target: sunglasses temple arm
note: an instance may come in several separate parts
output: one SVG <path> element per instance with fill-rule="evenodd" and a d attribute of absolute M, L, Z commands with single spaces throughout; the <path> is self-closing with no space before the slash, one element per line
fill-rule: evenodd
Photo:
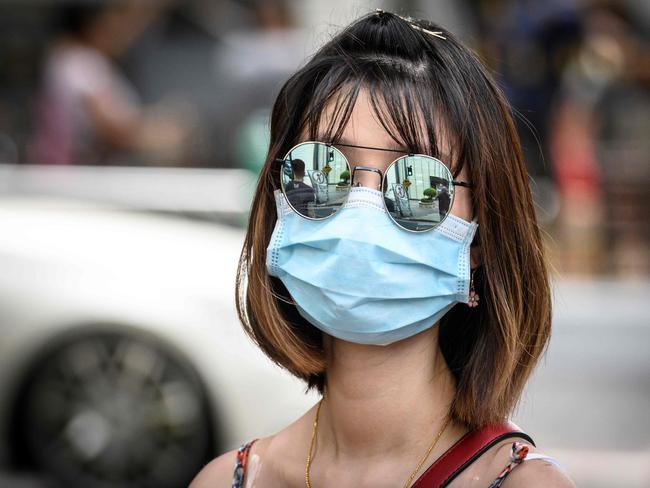
<path fill-rule="evenodd" d="M 471 188 L 474 186 L 470 184 L 465 182 L 459 181 L 452 181 L 452 182 L 454 185 L 464 187 Z"/>

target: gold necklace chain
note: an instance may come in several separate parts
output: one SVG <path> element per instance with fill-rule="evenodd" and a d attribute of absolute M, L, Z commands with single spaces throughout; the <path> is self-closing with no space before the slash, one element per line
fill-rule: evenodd
<path fill-rule="evenodd" d="M 312 454 L 316 439 L 316 435 L 320 411 L 323 399 L 321 398 L 318 405 L 315 419 L 313 424 L 313 428 L 310 446 L 306 466 L 305 475 L 306 487 L 311 488 L 310 477 L 310 467 L 313 459 Z M 450 416 L 448 416 L 434 440 L 421 460 L 404 485 L 404 488 L 408 488 L 410 485 L 413 479 L 420 469 L 441 437 L 447 426 L 450 420 Z"/>

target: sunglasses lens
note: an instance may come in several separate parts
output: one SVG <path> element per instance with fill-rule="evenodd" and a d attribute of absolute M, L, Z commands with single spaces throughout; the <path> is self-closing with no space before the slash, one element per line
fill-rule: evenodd
<path fill-rule="evenodd" d="M 298 145 L 291 149 L 284 158 L 281 171 L 281 187 L 289 203 L 295 211 L 307 218 L 318 219 L 324 219 L 336 213 L 345 202 L 350 188 L 350 170 L 348 162 L 341 152 L 334 147 L 321 143 L 306 142 Z"/>
<path fill-rule="evenodd" d="M 439 160 L 431 157 L 419 155 L 414 155 L 401 158 L 388 168 L 385 174 L 383 186 L 385 204 L 391 217 L 396 224 L 409 231 L 428 231 L 438 226 L 448 215 L 453 199 L 453 190 L 452 175 L 446 166 Z"/>

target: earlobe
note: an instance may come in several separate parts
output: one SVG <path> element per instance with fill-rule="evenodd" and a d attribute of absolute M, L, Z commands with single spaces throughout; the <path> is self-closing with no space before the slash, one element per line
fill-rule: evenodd
<path fill-rule="evenodd" d="M 478 244 L 476 245 L 472 245 L 470 248 L 470 269 L 474 269 L 482 264 L 481 255 L 481 249 L 479 245 Z"/>

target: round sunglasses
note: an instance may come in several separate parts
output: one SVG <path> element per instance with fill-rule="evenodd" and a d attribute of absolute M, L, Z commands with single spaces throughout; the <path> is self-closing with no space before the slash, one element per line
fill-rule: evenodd
<path fill-rule="evenodd" d="M 379 182 L 376 189 L 382 192 L 384 207 L 394 223 L 402 229 L 412 232 L 426 232 L 439 226 L 449 214 L 455 196 L 455 186 L 472 187 L 468 182 L 454 181 L 450 171 L 442 161 L 431 156 L 420 154 L 405 154 L 400 150 L 336 143 L 336 146 L 369 149 L 401 153 L 400 157 L 391 162 L 384 172 L 376 168 L 367 166 L 355 166 L 352 170 L 346 156 L 332 143 L 313 141 L 307 141 L 292 147 L 283 158 L 274 160 L 281 164 L 280 173 L 281 190 L 293 211 L 309 220 L 322 220 L 331 217 L 346 203 L 353 182 L 360 186 L 355 177 L 362 170 L 378 176 Z"/>

